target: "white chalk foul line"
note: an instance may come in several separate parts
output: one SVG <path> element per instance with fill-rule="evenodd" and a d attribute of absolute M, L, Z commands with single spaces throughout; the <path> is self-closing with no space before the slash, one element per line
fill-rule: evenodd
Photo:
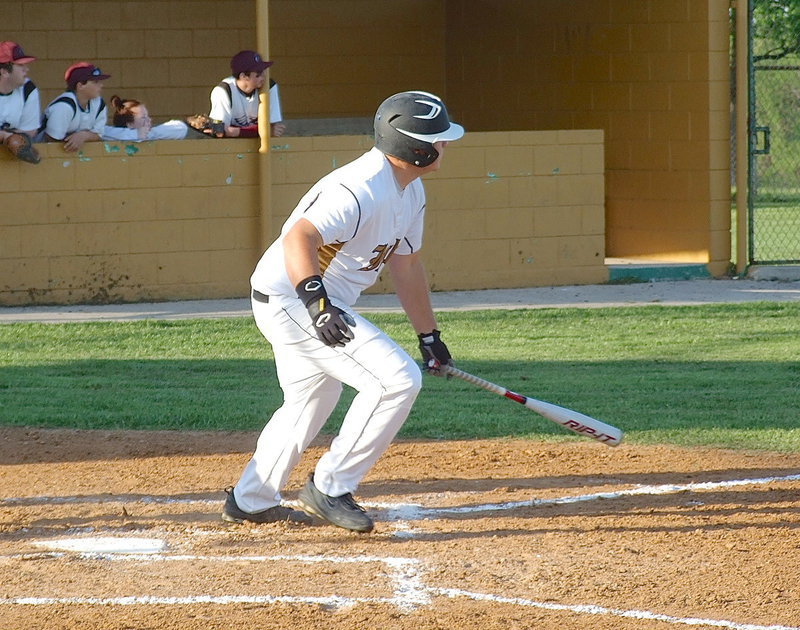
<path fill-rule="evenodd" d="M 105 598 L 87 597 L 70 597 L 66 598 L 46 597 L 31 597 L 0 599 L 0 605 L 24 605 L 37 606 L 60 605 L 93 605 L 104 606 L 115 605 L 119 606 L 140 605 L 178 605 L 209 604 L 226 605 L 243 603 L 258 604 L 290 603 L 313 604 L 335 608 L 342 608 L 351 606 L 357 603 L 374 601 L 378 600 L 338 597 L 339 596 L 315 597 L 281 596 L 221 596 L 200 595 L 180 597 L 133 596 Z"/>
<path fill-rule="evenodd" d="M 769 483 L 800 480 L 800 473 L 791 475 L 709 482 L 701 482 L 686 484 L 669 484 L 638 486 L 629 489 L 581 495 L 500 503 L 493 503 L 471 506 L 430 508 L 417 504 L 404 504 L 362 501 L 362 505 L 388 510 L 395 518 L 391 520 L 422 519 L 439 514 L 452 514 L 508 510 L 523 507 L 534 507 L 542 505 L 554 505 L 620 498 L 625 496 L 673 494 L 683 492 L 692 492 L 750 485 L 761 485 Z M 28 497 L 12 497 L 0 499 L 0 505 L 29 505 L 38 503 L 57 504 L 82 503 L 134 503 L 157 504 L 218 504 L 222 501 L 217 498 L 177 498 L 166 496 L 128 495 L 111 495 L 102 497 L 92 496 L 76 496 L 62 497 L 50 496 Z M 284 501 L 285 505 L 294 506 L 294 501 Z"/>
<path fill-rule="evenodd" d="M 751 485 L 761 485 L 775 482 L 794 481 L 800 480 L 800 473 L 792 475 L 711 482 L 703 482 L 684 484 L 671 484 L 640 486 L 624 490 L 594 493 L 582 495 L 558 497 L 549 499 L 537 499 L 500 503 L 493 503 L 468 506 L 431 508 L 416 504 L 402 504 L 376 503 L 371 505 L 387 509 L 396 520 L 419 520 L 442 514 L 458 514 L 512 510 L 522 507 L 534 507 L 548 505 L 560 505 L 601 500 L 606 500 L 639 495 L 661 495 L 685 492 L 695 492 Z"/>
<path fill-rule="evenodd" d="M 325 563 L 344 564 L 381 563 L 388 567 L 388 577 L 392 584 L 393 596 L 384 598 L 352 598 L 333 595 L 320 597 L 286 596 L 217 596 L 205 595 L 176 597 L 132 596 L 106 598 L 86 597 L 28 597 L 0 599 L 0 605 L 44 605 L 67 604 L 120 605 L 148 605 L 159 604 L 172 605 L 204 603 L 225 605 L 239 603 L 301 603 L 316 604 L 337 608 L 351 606 L 357 603 L 384 603 L 393 605 L 406 612 L 431 603 L 431 592 L 423 584 L 419 560 L 412 558 L 367 556 L 341 557 L 322 555 L 226 556 L 195 555 L 191 554 L 165 555 L 154 553 L 95 553 L 83 552 L 74 555 L 81 558 L 96 560 L 155 563 L 162 562 L 214 562 L 227 563 L 290 561 L 304 563 Z M 47 557 L 59 557 L 67 554 L 61 553 L 49 553 Z"/>
<path fill-rule="evenodd" d="M 800 627 L 777 625 L 771 625 L 743 624 L 732 621 L 689 617 L 685 618 L 646 611 L 614 609 L 595 605 L 571 605 L 546 602 L 539 602 L 522 598 L 504 597 L 466 591 L 459 589 L 431 588 L 435 593 L 452 598 L 459 597 L 464 597 L 478 601 L 488 601 L 555 611 L 562 611 L 580 614 L 613 616 L 645 620 L 654 620 L 672 624 L 716 627 L 734 630 L 800 630 Z"/>
<path fill-rule="evenodd" d="M 313 604 L 336 609 L 351 607 L 359 603 L 384 603 L 394 605 L 405 611 L 430 604 L 434 594 L 452 598 L 463 597 L 477 601 L 497 603 L 584 615 L 603 615 L 645 620 L 653 620 L 679 625 L 716 627 L 731 630 L 800 630 L 798 626 L 743 624 L 726 620 L 673 616 L 648 611 L 616 609 L 595 605 L 575 605 L 540 602 L 528 599 L 471 592 L 462 589 L 427 587 L 422 583 L 415 559 L 403 558 L 307 556 L 220 556 L 186 555 L 167 556 L 152 554 L 79 554 L 83 557 L 102 558 L 114 561 L 137 561 L 160 562 L 193 560 L 227 562 L 251 561 L 256 562 L 283 560 L 315 563 L 326 562 L 342 563 L 381 562 L 395 569 L 396 590 L 393 598 L 371 598 L 332 596 L 313 597 L 256 595 L 250 596 L 225 595 L 221 596 L 204 595 L 163 597 L 149 596 L 130 596 L 105 598 L 91 597 L 28 597 L 0 599 L 0 605 L 28 605 L 37 606 L 60 605 L 182 605 L 203 604 L 226 605 L 244 603 L 265 605 L 279 603 Z"/>
<path fill-rule="evenodd" d="M 116 495 L 98 496 L 89 495 L 85 496 L 46 496 L 24 497 L 12 497 L 0 499 L 0 505 L 26 505 L 47 504 L 60 505 L 78 503 L 91 503 L 95 504 L 114 503 L 137 503 L 162 505 L 167 504 L 221 504 L 224 499 L 216 498 L 178 498 L 166 496 L 138 495 Z"/>
<path fill-rule="evenodd" d="M 202 595 L 187 597 L 132 596 L 113 598 L 74 597 L 70 598 L 0 598 L 0 604 L 39 605 L 65 604 L 142 605 L 152 604 L 173 605 L 202 603 L 215 604 L 251 603 L 260 604 L 281 603 L 307 603 L 340 608 L 364 602 L 390 603 L 406 610 L 429 604 L 434 594 L 450 597 L 465 597 L 478 601 L 488 601 L 578 614 L 607 615 L 677 624 L 725 628 L 731 630 L 800 630 L 795 626 L 745 624 L 724 620 L 672 616 L 648 611 L 615 609 L 594 605 L 570 605 L 477 593 L 456 589 L 428 587 L 423 584 L 416 560 L 405 558 L 384 558 L 374 557 L 334 558 L 327 556 L 246 556 L 230 557 L 177 555 L 169 556 L 150 554 L 80 554 L 85 556 L 106 558 L 110 560 L 174 561 L 181 560 L 230 561 L 264 561 L 291 560 L 305 562 L 383 562 L 393 569 L 391 577 L 395 584 L 395 596 L 391 598 L 349 598 L 337 596 L 315 597 L 283 596 L 216 596 Z M 415 504 L 391 504 L 373 503 L 372 506 L 386 509 L 392 520 L 416 520 L 438 515 L 505 510 L 543 505 L 566 504 L 641 495 L 655 495 L 712 490 L 741 486 L 800 480 L 800 474 L 713 482 L 641 486 L 624 490 L 554 498 L 447 508 L 428 508 Z M 201 499 L 172 499 L 168 497 L 127 497 L 134 500 L 156 503 L 207 503 L 212 501 Z M 85 501 L 90 497 L 40 497 L 32 500 L 59 502 Z M 22 503 L 32 499 L 6 499 L 0 503 Z M 108 497 L 108 502 L 126 500 L 122 497 Z M 408 527 L 400 522 L 400 530 Z M 413 537 L 413 530 L 405 534 Z"/>

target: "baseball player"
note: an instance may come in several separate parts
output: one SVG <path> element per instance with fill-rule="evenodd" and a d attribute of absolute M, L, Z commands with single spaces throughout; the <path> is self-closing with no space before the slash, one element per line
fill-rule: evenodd
<path fill-rule="evenodd" d="M 4 144 L 17 158 L 34 164 L 40 161 L 39 155 L 31 145 L 31 140 L 35 135 L 39 127 L 40 105 L 39 90 L 27 76 L 30 62 L 35 61 L 35 57 L 26 55 L 19 45 L 10 41 L 2 41 L 0 45 L 0 143 Z"/>
<path fill-rule="evenodd" d="M 264 71 L 272 65 L 273 61 L 266 61 L 255 51 L 244 50 L 233 56 L 230 63 L 232 76 L 226 78 L 212 90 L 210 97 L 211 105 L 209 116 L 212 122 L 221 123 L 226 137 L 258 137 L 257 125 L 259 100 L 259 92 L 265 81 Z M 269 103 L 271 135 L 275 137 L 281 136 L 285 128 L 282 122 L 282 115 L 277 84 L 270 79 Z"/>
<path fill-rule="evenodd" d="M 66 71 L 64 77 L 68 89 L 51 102 L 45 110 L 38 141 L 63 142 L 65 151 L 76 152 L 87 142 L 100 141 L 106 125 L 108 112 L 105 102 L 102 97 L 103 81 L 111 77 L 104 73 L 96 66 L 86 62 L 80 62 L 70 66 Z"/>
<path fill-rule="evenodd" d="M 265 252 L 251 277 L 253 314 L 258 328 L 272 345 L 284 401 L 261 432 L 255 452 L 234 488 L 229 488 L 222 518 L 234 522 L 310 521 L 305 513 L 280 505 L 282 488 L 305 448 L 324 425 L 339 399 L 343 382 L 357 391 L 339 432 L 298 495 L 301 510 L 345 529 L 369 533 L 374 522 L 352 497 L 362 479 L 390 443 L 405 420 L 421 387 L 421 369 L 398 344 L 351 308 L 362 291 L 375 282 L 382 268 L 387 265 L 400 302 L 417 334 L 426 370 L 439 376 L 441 364 L 451 364 L 451 356 L 438 331 L 421 256 L 425 196 L 420 177 L 439 169 L 446 144 L 463 136 L 464 128 L 450 121 L 444 102 L 433 94 L 417 91 L 392 95 L 379 106 L 374 120 L 375 146 L 359 158 L 324 177 L 305 194 L 288 219 L 276 241 Z"/>

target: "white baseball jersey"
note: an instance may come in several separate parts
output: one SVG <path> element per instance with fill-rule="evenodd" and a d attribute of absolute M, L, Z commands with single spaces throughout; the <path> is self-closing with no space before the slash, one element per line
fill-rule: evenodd
<path fill-rule="evenodd" d="M 85 130 L 95 132 L 99 137 L 103 134 L 107 120 L 107 107 L 101 96 L 90 100 L 85 110 L 80 106 L 74 93 L 67 91 L 51 102 L 46 109 L 42 120 L 44 124 L 43 132 L 56 140 L 62 140 L 72 133 Z"/>
<path fill-rule="evenodd" d="M 296 296 L 295 288 L 287 274 L 284 262 L 283 238 L 288 231 L 301 217 L 310 221 L 320 233 L 324 245 L 319 251 L 319 262 L 324 284 L 329 296 L 352 306 L 363 290 L 375 283 L 384 264 L 393 254 L 406 255 L 417 251 L 422 244 L 425 197 L 422 181 L 417 178 L 402 191 L 397 183 L 391 165 L 382 152 L 374 148 L 356 160 L 330 173 L 313 186 L 300 201 L 284 225 L 280 236 L 265 252 L 251 277 L 251 284 L 254 289 L 268 295 Z"/>
<path fill-rule="evenodd" d="M 24 84 L 7 94 L 0 94 L 0 128 L 22 131 L 35 131 L 39 128 L 40 120 L 40 97 L 38 89 L 29 79 Z"/>
<path fill-rule="evenodd" d="M 257 123 L 258 116 L 259 96 L 258 89 L 247 95 L 237 87 L 235 78 L 231 76 L 224 79 L 221 84 L 212 89 L 210 98 L 211 102 L 211 108 L 209 116 L 212 120 L 221 121 L 226 126 L 246 127 Z M 269 92 L 270 104 L 270 123 L 280 122 L 282 117 L 277 84 L 272 81 Z"/>
<path fill-rule="evenodd" d="M 185 139 L 189 128 L 185 122 L 177 120 L 172 120 L 153 126 L 144 140 L 150 141 L 155 140 L 178 140 Z M 118 127 L 106 125 L 102 136 L 103 140 L 131 142 L 137 142 L 141 140 L 136 129 L 125 127 Z"/>

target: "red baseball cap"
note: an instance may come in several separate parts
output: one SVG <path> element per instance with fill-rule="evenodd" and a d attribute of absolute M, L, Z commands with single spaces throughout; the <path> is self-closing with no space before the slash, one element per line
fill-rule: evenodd
<path fill-rule="evenodd" d="M 241 73 L 248 73 L 253 72 L 260 73 L 273 64 L 273 61 L 264 61 L 257 51 L 243 50 L 236 54 L 231 60 L 230 65 L 234 76 L 238 76 Z"/>
<path fill-rule="evenodd" d="M 75 85 L 78 83 L 84 83 L 88 81 L 96 81 L 108 79 L 111 75 L 105 74 L 96 66 L 87 62 L 80 62 L 72 65 L 65 71 L 64 79 L 68 85 Z"/>
<path fill-rule="evenodd" d="M 27 56 L 19 45 L 11 41 L 0 42 L 0 63 L 28 64 L 36 60 L 36 58 L 31 56 Z"/>

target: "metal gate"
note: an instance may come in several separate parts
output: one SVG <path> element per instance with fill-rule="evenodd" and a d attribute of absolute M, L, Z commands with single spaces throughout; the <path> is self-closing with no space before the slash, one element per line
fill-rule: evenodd
<path fill-rule="evenodd" d="M 796 0 L 751 0 L 750 77 L 750 129 L 748 215 L 749 234 L 748 243 L 748 256 L 750 264 L 777 264 L 800 263 L 800 2 Z"/>

